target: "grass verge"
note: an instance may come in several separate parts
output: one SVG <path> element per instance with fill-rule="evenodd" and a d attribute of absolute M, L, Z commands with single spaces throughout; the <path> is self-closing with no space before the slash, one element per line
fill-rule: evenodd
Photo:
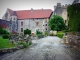
<path fill-rule="evenodd" d="M 9 41 L 9 39 L 3 39 L 0 35 L 0 49 L 5 48 L 10 48 L 16 46 L 14 44 L 10 44 Z"/>

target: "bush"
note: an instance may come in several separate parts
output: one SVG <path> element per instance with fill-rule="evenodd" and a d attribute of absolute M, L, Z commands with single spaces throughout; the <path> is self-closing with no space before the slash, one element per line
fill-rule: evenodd
<path fill-rule="evenodd" d="M 63 32 L 71 32 L 68 30 L 63 30 Z"/>
<path fill-rule="evenodd" d="M 27 29 L 25 31 L 24 29 L 24 34 L 31 34 L 31 30 Z"/>
<path fill-rule="evenodd" d="M 3 39 L 8 39 L 9 37 L 9 35 L 8 34 L 4 34 L 3 37 Z"/>
<path fill-rule="evenodd" d="M 47 30 L 46 32 L 45 30 L 44 35 L 47 36 L 48 34 Z"/>
<path fill-rule="evenodd" d="M 37 35 L 39 39 L 42 38 L 44 38 L 44 35 L 43 34 L 39 34 Z"/>
<path fill-rule="evenodd" d="M 38 34 L 42 34 L 43 33 L 37 30 L 36 31 L 37 36 Z"/>
<path fill-rule="evenodd" d="M 4 29 L 0 27 L 0 34 L 9 34 L 9 32 L 8 32 Z"/>
<path fill-rule="evenodd" d="M 23 42 L 18 42 L 18 46 L 19 45 L 23 44 Z"/>
<path fill-rule="evenodd" d="M 23 48 L 25 48 L 29 46 L 29 44 L 27 43 L 23 43 Z"/>
<path fill-rule="evenodd" d="M 29 45 L 33 44 L 31 43 L 33 42 L 29 42 Z"/>
<path fill-rule="evenodd" d="M 18 45 L 22 45 L 24 46 L 21 48 L 25 48 L 32 44 L 33 43 L 29 43 L 29 44 L 25 42 L 18 42 Z"/>
<path fill-rule="evenodd" d="M 63 36 L 64 32 L 58 32 L 57 35 L 59 38 L 63 38 Z"/>

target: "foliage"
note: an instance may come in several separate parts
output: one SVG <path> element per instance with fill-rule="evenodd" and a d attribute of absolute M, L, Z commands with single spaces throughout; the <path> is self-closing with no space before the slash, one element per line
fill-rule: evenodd
<path fill-rule="evenodd" d="M 44 35 L 47 36 L 48 34 L 47 30 L 46 32 L 45 30 Z"/>
<path fill-rule="evenodd" d="M 23 42 L 18 42 L 18 46 L 19 45 L 23 44 Z"/>
<path fill-rule="evenodd" d="M 3 39 L 8 39 L 9 37 L 9 35 L 8 34 L 4 34 L 3 37 Z"/>
<path fill-rule="evenodd" d="M 76 32 L 76 31 L 80 32 L 80 3 L 76 4 L 75 4 L 68 6 L 67 12 L 68 10 L 68 15 L 69 19 L 68 24 L 70 31 Z"/>
<path fill-rule="evenodd" d="M 29 46 L 29 44 L 27 43 L 23 43 L 23 48 L 25 48 Z"/>
<path fill-rule="evenodd" d="M 31 43 L 33 42 L 29 42 L 29 45 L 33 44 Z"/>
<path fill-rule="evenodd" d="M 62 17 L 56 15 L 52 15 L 54 16 L 49 20 L 49 26 L 51 30 L 53 30 L 60 31 L 65 29 L 66 27 L 66 26 Z"/>
<path fill-rule="evenodd" d="M 24 34 L 31 34 L 31 30 L 27 29 L 25 31 L 24 29 Z"/>
<path fill-rule="evenodd" d="M 40 38 L 44 38 L 44 35 L 42 34 L 38 34 L 37 36 L 40 40 Z"/>
<path fill-rule="evenodd" d="M 42 34 L 43 33 L 37 30 L 36 31 L 37 36 L 38 34 Z"/>
<path fill-rule="evenodd" d="M 3 39 L 0 35 L 0 49 L 5 48 L 10 48 L 16 46 L 14 44 L 10 44 L 9 41 L 9 39 Z"/>
<path fill-rule="evenodd" d="M 64 38 L 63 37 L 64 32 L 57 32 L 57 36 L 60 38 Z"/>
<path fill-rule="evenodd" d="M 9 32 L 8 32 L 4 29 L 0 27 L 0 34 L 9 34 Z"/>
<path fill-rule="evenodd" d="M 18 45 L 23 45 L 22 49 L 23 48 L 25 48 L 32 44 L 32 42 L 29 42 L 29 44 L 25 42 L 18 42 Z"/>

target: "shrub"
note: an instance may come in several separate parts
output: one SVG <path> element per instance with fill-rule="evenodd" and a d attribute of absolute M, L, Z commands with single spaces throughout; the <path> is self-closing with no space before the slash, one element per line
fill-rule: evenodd
<path fill-rule="evenodd" d="M 9 37 L 9 35 L 8 34 L 4 34 L 3 37 L 3 39 L 8 39 Z"/>
<path fill-rule="evenodd" d="M 33 44 L 31 43 L 33 42 L 29 42 L 29 45 Z"/>
<path fill-rule="evenodd" d="M 25 31 L 24 29 L 24 34 L 31 34 L 31 30 L 27 29 Z"/>
<path fill-rule="evenodd" d="M 43 33 L 37 30 L 36 31 L 37 36 L 38 34 L 42 34 Z"/>
<path fill-rule="evenodd" d="M 4 29 L 0 27 L 0 34 L 9 34 L 9 32 L 8 32 Z"/>
<path fill-rule="evenodd" d="M 29 46 L 28 43 L 23 43 L 23 48 L 25 48 Z"/>
<path fill-rule="evenodd" d="M 59 38 L 63 38 L 63 34 L 65 33 L 62 32 L 58 32 L 57 35 Z"/>
<path fill-rule="evenodd" d="M 23 45 L 22 49 L 23 48 L 25 48 L 32 44 L 31 41 L 29 44 L 25 42 L 18 42 L 18 45 Z"/>
<path fill-rule="evenodd" d="M 44 35 L 42 34 L 38 34 L 37 36 L 40 40 L 40 38 L 44 38 Z"/>
<path fill-rule="evenodd" d="M 23 42 L 18 42 L 18 46 L 19 45 L 23 44 Z"/>
<path fill-rule="evenodd" d="M 47 36 L 48 34 L 47 30 L 46 32 L 45 30 L 44 35 Z"/>

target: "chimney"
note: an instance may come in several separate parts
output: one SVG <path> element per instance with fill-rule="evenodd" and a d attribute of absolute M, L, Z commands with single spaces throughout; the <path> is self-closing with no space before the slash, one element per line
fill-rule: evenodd
<path fill-rule="evenodd" d="M 33 8 L 31 8 L 31 12 L 33 12 Z"/>
<path fill-rule="evenodd" d="M 56 6 L 54 6 L 54 11 L 56 8 Z"/>
<path fill-rule="evenodd" d="M 43 8 L 42 9 L 43 11 Z"/>

